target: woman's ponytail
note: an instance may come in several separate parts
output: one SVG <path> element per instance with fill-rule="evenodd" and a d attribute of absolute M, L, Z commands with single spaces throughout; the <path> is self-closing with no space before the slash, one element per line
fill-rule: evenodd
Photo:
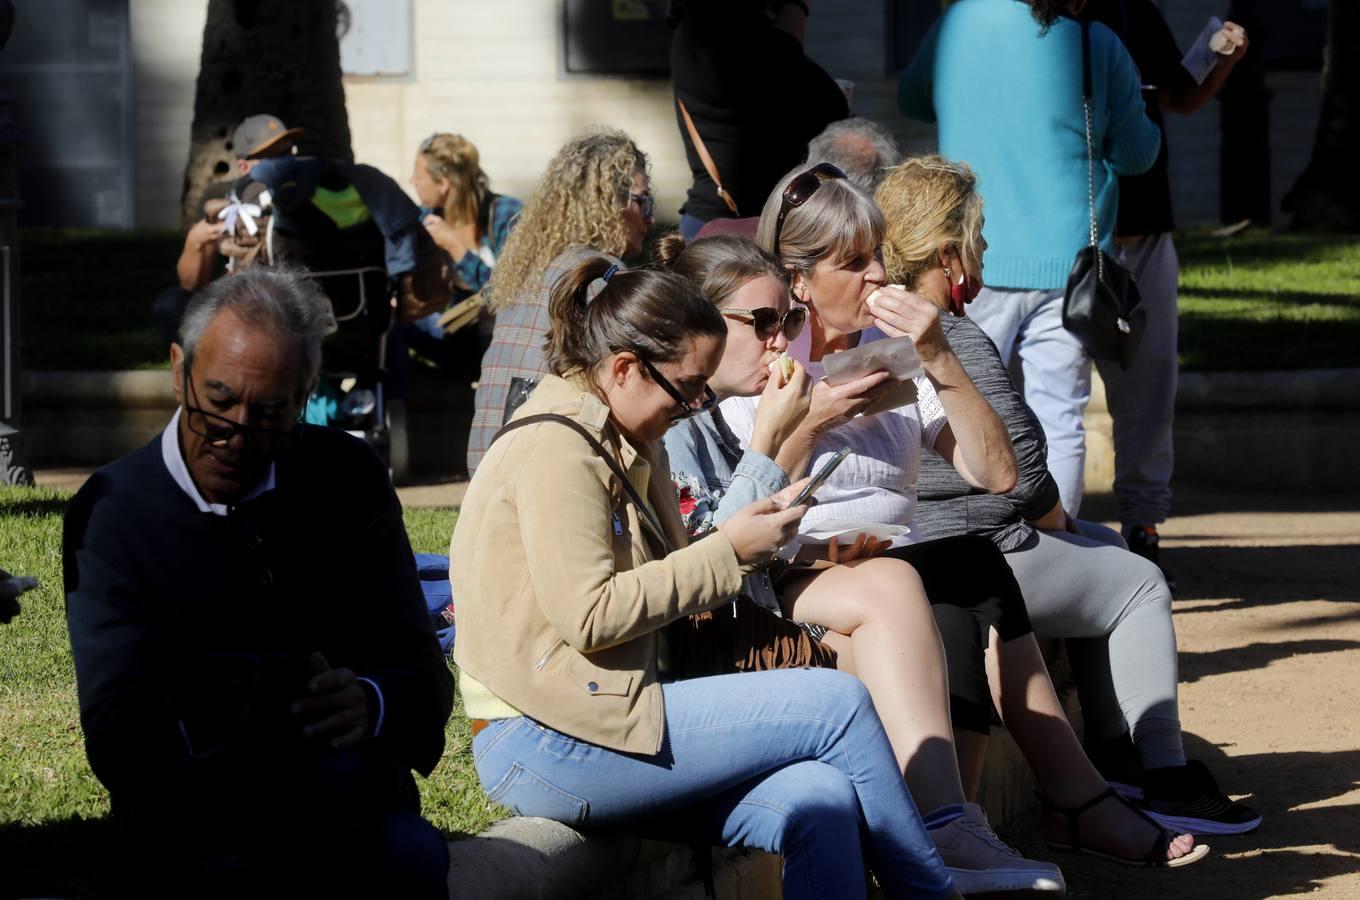
<path fill-rule="evenodd" d="M 658 269 L 623 270 L 607 256 L 591 255 L 570 269 L 553 285 L 549 303 L 550 330 L 544 347 L 549 368 L 559 377 L 573 371 L 591 372 L 607 355 L 621 348 L 633 350 L 654 363 L 679 359 L 694 336 L 705 335 L 726 339 L 726 326 L 720 314 L 692 281 L 669 271 Z"/>
<path fill-rule="evenodd" d="M 607 283 L 604 276 L 618 273 L 618 266 L 602 255 L 594 255 L 584 259 L 563 275 L 553 284 L 549 304 L 550 329 L 546 343 L 546 354 L 549 368 L 558 375 L 574 369 L 589 369 L 597 360 L 592 357 L 588 313 L 591 300 L 601 292 Z"/>

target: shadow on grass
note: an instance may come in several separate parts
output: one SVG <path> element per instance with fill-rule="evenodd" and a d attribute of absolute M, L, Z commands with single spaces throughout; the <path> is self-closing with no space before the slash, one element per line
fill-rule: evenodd
<path fill-rule="evenodd" d="M 0 897 L 51 897 L 92 899 L 116 897 L 117 893 L 109 877 L 116 840 L 116 828 L 109 818 L 91 819 L 71 818 L 36 825 L 12 823 L 0 826 Z"/>
<path fill-rule="evenodd" d="M 1177 292 L 1181 298 L 1192 298 L 1232 300 L 1262 300 L 1273 304 L 1292 304 L 1299 306 L 1322 304 L 1360 309 L 1360 295 L 1342 293 L 1315 291 L 1283 291 L 1264 289 L 1208 287 L 1192 287 L 1182 285 Z M 1272 310 L 1273 314 L 1284 317 L 1283 321 L 1288 321 L 1289 311 Z M 1186 314 L 1204 316 L 1209 315 L 1207 311 L 1198 308 Z M 1347 321 L 1354 323 L 1355 319 L 1341 319 Z M 1280 321 L 1272 318 L 1271 322 Z"/>
<path fill-rule="evenodd" d="M 40 496 L 26 497 L 21 494 L 12 494 L 0 500 L 0 515 L 7 517 L 42 517 L 63 515 L 69 502 L 69 497 Z"/>
<path fill-rule="evenodd" d="M 1228 238 L 1217 238 L 1202 232 L 1177 232 L 1175 239 L 1182 270 L 1204 267 L 1224 267 L 1230 265 L 1245 268 L 1257 268 L 1279 263 L 1304 263 L 1321 264 L 1341 262 L 1360 255 L 1360 240 L 1354 236 L 1340 235 L 1328 236 L 1279 233 L 1253 229 L 1243 234 Z"/>

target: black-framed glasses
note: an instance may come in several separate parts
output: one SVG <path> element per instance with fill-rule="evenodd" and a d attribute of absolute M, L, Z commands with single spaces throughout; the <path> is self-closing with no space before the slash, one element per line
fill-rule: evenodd
<path fill-rule="evenodd" d="M 801 334 L 807 319 L 807 312 L 804 307 L 794 306 L 781 316 L 775 308 L 767 307 L 755 309 L 722 308 L 718 310 L 722 315 L 748 317 L 758 339 L 762 341 L 769 341 L 778 331 L 782 331 L 787 341 L 792 342 Z"/>
<path fill-rule="evenodd" d="M 779 254 L 782 230 L 786 216 L 791 210 L 804 204 L 817 190 L 824 181 L 842 179 L 847 177 L 844 171 L 830 163 L 822 162 L 800 174 L 790 181 L 783 192 L 773 240 L 773 253 Z"/>
<path fill-rule="evenodd" d="M 643 219 L 647 219 L 652 217 L 655 209 L 655 196 L 649 192 L 647 193 L 630 193 L 630 200 L 638 204 Z"/>
<path fill-rule="evenodd" d="M 190 431 L 206 439 L 211 443 L 225 445 L 238 434 L 242 435 L 246 445 L 252 449 L 267 452 L 280 452 L 296 434 L 303 420 L 305 408 L 299 410 L 298 417 L 285 429 L 280 429 L 244 424 L 207 411 L 198 405 L 197 395 L 188 368 L 184 373 L 188 402 L 184 403 L 185 420 Z"/>
<path fill-rule="evenodd" d="M 653 380 L 672 398 L 679 408 L 679 412 L 671 417 L 672 424 L 681 421 L 699 413 L 711 410 L 717 403 L 717 396 L 706 383 L 701 396 L 692 400 L 687 400 L 683 395 L 641 352 L 634 348 L 615 348 L 614 352 L 628 351 L 634 354 Z"/>

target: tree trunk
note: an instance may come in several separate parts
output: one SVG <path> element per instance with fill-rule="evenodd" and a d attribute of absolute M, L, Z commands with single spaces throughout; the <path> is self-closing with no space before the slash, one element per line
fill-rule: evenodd
<path fill-rule="evenodd" d="M 247 116 L 264 113 L 276 116 L 289 127 L 303 127 L 298 153 L 353 160 L 341 74 L 337 20 L 343 5 L 337 0 L 209 0 L 195 100 L 190 149 L 181 198 L 183 223 L 187 226 L 198 215 L 202 190 L 210 183 L 234 178 L 236 160 L 230 142 L 236 126 Z"/>
<path fill-rule="evenodd" d="M 1360 180 L 1355 174 L 1356 147 L 1360 147 L 1360 57 L 1355 49 L 1360 42 L 1360 4 L 1353 0 L 1330 0 L 1328 7 L 1327 32 L 1322 71 L 1322 107 L 1311 161 L 1284 199 L 1284 210 L 1293 213 L 1291 228 L 1302 230 L 1360 232 Z"/>

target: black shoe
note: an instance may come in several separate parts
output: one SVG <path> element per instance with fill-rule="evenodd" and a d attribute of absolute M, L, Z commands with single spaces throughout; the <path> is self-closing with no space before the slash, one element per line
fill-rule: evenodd
<path fill-rule="evenodd" d="M 1151 529 L 1143 526 L 1135 526 L 1124 536 L 1130 551 L 1150 561 L 1158 566 L 1169 588 L 1173 593 L 1176 589 L 1176 584 L 1173 575 L 1159 561 L 1159 536 L 1155 528 Z"/>
<path fill-rule="evenodd" d="M 1111 788 L 1126 798 L 1138 800 L 1144 796 L 1144 770 L 1141 757 L 1127 731 L 1115 738 L 1092 742 L 1085 745 L 1085 751 L 1090 761 Z"/>
<path fill-rule="evenodd" d="M 1149 770 L 1145 773 L 1143 807 L 1160 824 L 1175 831 L 1196 834 L 1242 834 L 1255 830 L 1262 822 L 1262 816 L 1245 805 L 1232 800 L 1220 791 L 1215 780 L 1203 763 L 1191 760 L 1186 766 Z"/>

